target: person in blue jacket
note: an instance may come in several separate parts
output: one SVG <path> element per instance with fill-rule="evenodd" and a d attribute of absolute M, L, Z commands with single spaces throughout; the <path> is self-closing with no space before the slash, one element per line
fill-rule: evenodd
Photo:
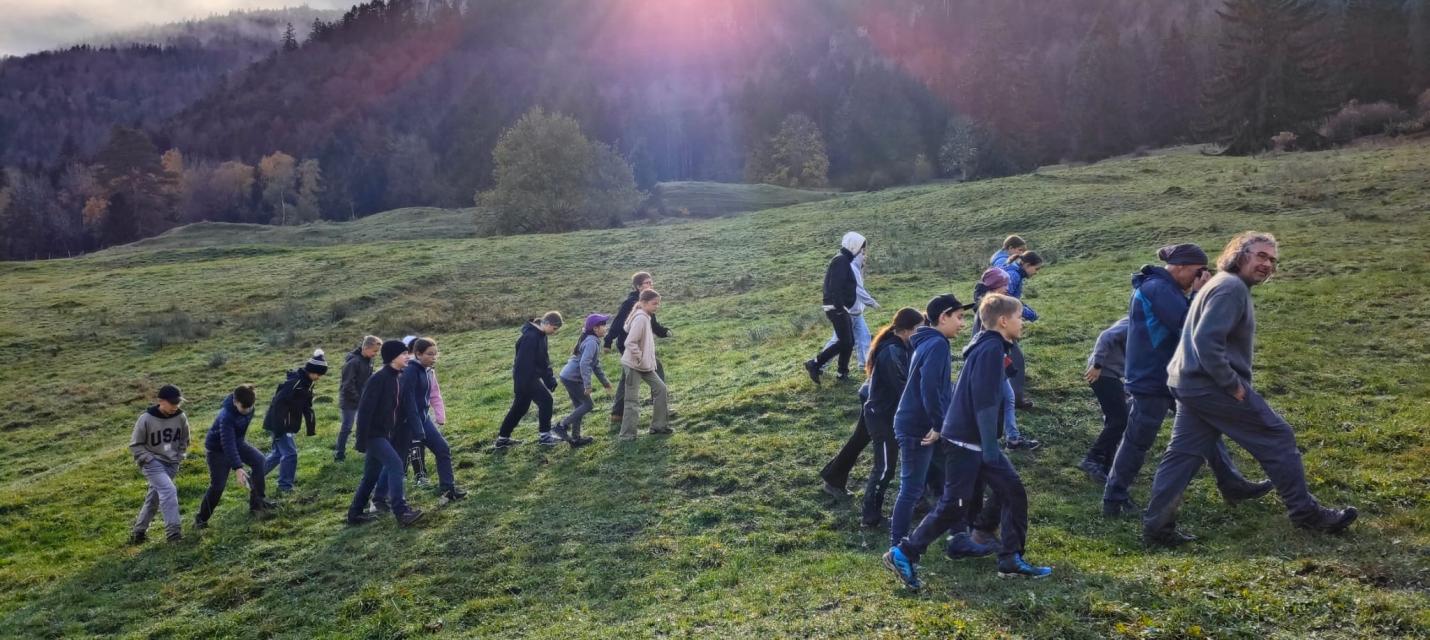
<path fill-rule="evenodd" d="M 1125 359 L 1125 387 L 1132 397 L 1126 428 L 1109 471 L 1103 498 L 1103 515 L 1117 517 L 1138 510 L 1128 493 L 1165 419 L 1174 406 L 1174 399 L 1169 389 L 1167 368 L 1176 350 L 1190 304 L 1189 294 L 1194 296 L 1210 279 L 1205 252 L 1195 244 L 1177 244 L 1161 248 L 1156 255 L 1166 266 L 1146 265 L 1133 276 Z M 1263 496 L 1273 488 L 1271 482 L 1252 483 L 1245 478 L 1233 463 L 1223 441 L 1218 437 L 1209 463 L 1223 497 L 1231 504 Z"/>
<path fill-rule="evenodd" d="M 938 445 L 946 451 L 945 484 L 938 504 L 907 538 L 895 543 L 883 557 L 883 563 L 909 588 L 918 590 L 922 586 L 917 574 L 917 564 L 924 551 L 946 531 L 954 530 L 947 552 L 950 557 L 987 554 L 992 549 L 977 549 L 964 530 L 970 503 L 983 483 L 991 488 L 1000 506 L 999 576 L 1041 578 L 1051 574 L 1052 568 L 1029 565 L 1023 558 L 1027 527 L 1027 497 L 1023 482 L 1008 459 L 999 448 L 1002 385 L 1011 346 L 1020 335 L 1023 323 L 1018 300 L 1001 294 L 988 294 L 978 307 L 984 332 L 964 349 L 965 363 L 941 426 Z"/>
<path fill-rule="evenodd" d="M 931 299 L 926 307 L 924 325 L 917 328 L 910 337 L 909 343 L 913 350 L 909 366 L 907 382 L 893 416 L 893 431 L 899 446 L 900 468 L 900 488 L 890 520 L 890 539 L 894 545 L 905 535 L 910 524 L 915 506 L 922 497 L 940 428 L 952 394 L 952 356 L 949 342 L 964 326 L 963 314 L 971 305 L 963 304 L 952 294 L 942 294 Z"/>
<path fill-rule="evenodd" d="M 1012 259 L 1022 255 L 1028 251 L 1028 246 L 1026 241 L 1018 235 L 1009 235 L 1004 241 L 1000 250 L 994 253 L 990 260 L 990 267 L 997 268 L 1004 267 Z"/>
<path fill-rule="evenodd" d="M 431 417 L 430 401 L 431 381 L 428 370 L 435 362 L 438 354 L 438 347 L 431 338 L 420 337 L 413 340 L 410 347 L 411 358 L 399 376 L 400 396 L 398 409 L 404 416 L 412 443 L 422 442 L 433 454 L 437 466 L 439 502 L 444 505 L 467 496 L 467 492 L 455 485 L 450 446 Z M 375 491 L 374 504 L 383 512 L 387 496 L 385 487 L 379 486 Z"/>
<path fill-rule="evenodd" d="M 260 451 L 244 440 L 252 418 L 257 395 L 252 384 L 244 384 L 236 388 L 224 401 L 205 438 L 206 459 L 210 476 L 210 486 L 205 494 L 194 523 L 196 529 L 204 529 L 224 493 L 230 472 L 249 489 L 249 506 L 252 513 L 260 517 L 277 506 L 265 498 L 265 458 Z M 246 464 L 252 472 L 244 469 Z"/>
<path fill-rule="evenodd" d="M 554 446 L 564 441 L 552 433 L 553 393 L 558 384 L 550 362 L 548 347 L 548 337 L 558 331 L 564 322 L 561 314 L 553 310 L 540 318 L 534 318 L 523 325 L 521 334 L 516 343 L 513 370 L 514 399 L 499 429 L 493 448 L 502 449 L 521 444 L 521 440 L 515 440 L 510 437 L 516 426 L 529 410 L 532 403 L 536 403 L 538 410 L 539 445 Z"/>
<path fill-rule="evenodd" d="M 1035 276 L 1042 268 L 1044 260 L 1036 251 L 1026 251 L 1020 255 L 1013 257 L 1002 268 L 1009 276 L 1007 291 L 1008 295 L 1022 302 L 1025 281 Z M 1016 408 L 1020 410 L 1032 409 L 1034 404 L 1026 395 L 1026 369 L 1024 356 L 1019 343 L 1015 342 L 1011 355 L 1012 360 L 1011 369 L 1013 374 L 1010 378 Z M 1022 319 L 1027 322 L 1036 322 L 1040 317 L 1031 307 L 1023 303 Z"/>

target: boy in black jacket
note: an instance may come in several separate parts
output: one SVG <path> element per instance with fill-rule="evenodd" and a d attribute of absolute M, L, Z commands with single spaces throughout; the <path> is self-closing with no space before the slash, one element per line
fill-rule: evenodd
<path fill-rule="evenodd" d="M 998 445 L 1001 428 L 1003 388 L 1011 358 L 1009 352 L 1022 331 L 1022 305 L 1014 298 L 1000 294 L 988 294 L 982 301 L 978 312 L 984 331 L 964 351 L 965 361 L 941 429 L 939 446 L 946 452 L 944 491 L 937 506 L 907 538 L 886 553 L 886 562 L 909 588 L 920 588 L 914 567 L 928 546 L 950 528 L 958 534 L 949 539 L 949 557 L 987 554 L 991 549 L 980 548 L 965 535 L 968 507 L 981 483 L 990 487 L 1001 506 L 1001 543 L 998 565 L 1000 577 L 1047 577 L 1053 569 L 1029 565 L 1022 557 L 1027 529 L 1027 494 L 1020 477 Z"/>
<path fill-rule="evenodd" d="M 384 366 L 370 377 L 361 396 L 356 421 L 355 448 L 366 455 L 363 476 L 347 512 L 346 521 L 351 525 L 363 524 L 378 518 L 376 514 L 363 512 L 379 481 L 385 484 L 389 507 L 401 527 L 411 525 L 423 515 L 421 511 L 407 506 L 404 495 L 405 470 L 403 458 L 397 451 L 406 451 L 411 439 L 404 412 L 399 411 L 400 397 L 399 373 L 406 367 L 410 355 L 405 345 L 396 339 L 383 342 L 380 351 Z"/>
<path fill-rule="evenodd" d="M 554 446 L 565 441 L 551 432 L 551 419 L 553 408 L 552 392 L 557 388 L 557 382 L 550 364 L 547 337 L 562 328 L 563 320 L 560 313 L 552 311 L 537 319 L 533 319 L 524 325 L 520 336 L 516 343 L 513 369 L 514 395 L 513 402 L 500 427 L 493 448 L 504 449 L 522 443 L 510 437 L 515 427 L 526 414 L 533 402 L 537 403 L 539 423 L 539 445 Z"/>
<path fill-rule="evenodd" d="M 831 359 L 838 358 L 838 380 L 848 379 L 848 364 L 855 345 L 853 319 L 849 310 L 857 303 L 857 284 L 852 265 L 854 258 L 866 250 L 867 241 L 861 234 L 850 231 L 843 236 L 839 252 L 833 257 L 827 266 L 823 284 L 823 310 L 833 326 L 836 342 L 819 353 L 816 358 L 805 362 L 804 366 L 812 381 L 818 386 L 822 367 Z"/>
<path fill-rule="evenodd" d="M 317 380 L 327 373 L 328 367 L 323 350 L 317 348 L 309 361 L 299 368 L 289 372 L 285 381 L 278 386 L 270 404 L 262 427 L 272 435 L 273 448 L 266 460 L 265 466 L 267 474 L 278 468 L 277 486 L 279 491 L 284 493 L 292 491 L 298 463 L 298 452 L 293 437 L 299 430 L 301 423 L 306 425 L 306 436 L 315 436 L 315 416 L 312 408 L 313 386 Z"/>
<path fill-rule="evenodd" d="M 625 327 L 626 320 L 634 308 L 641 293 L 646 290 L 653 289 L 653 278 L 650 273 L 641 271 L 632 275 L 632 291 L 621 304 L 617 312 L 609 324 L 610 328 L 603 342 L 607 353 L 614 346 L 618 353 L 624 354 L 627 333 Z M 621 423 L 624 412 L 624 369 L 622 368 L 622 380 L 616 384 L 610 419 L 611 423 Z M 657 338 L 669 338 L 672 334 L 669 329 L 659 323 L 655 315 L 650 315 L 651 330 Z M 662 381 L 666 380 L 662 361 L 657 359 L 656 374 Z"/>
<path fill-rule="evenodd" d="M 347 443 L 356 419 L 356 413 L 362 390 L 373 372 L 372 359 L 378 352 L 383 340 L 375 336 L 367 335 L 358 347 L 346 355 L 341 372 L 338 403 L 342 420 L 334 454 L 334 461 L 344 461 Z"/>

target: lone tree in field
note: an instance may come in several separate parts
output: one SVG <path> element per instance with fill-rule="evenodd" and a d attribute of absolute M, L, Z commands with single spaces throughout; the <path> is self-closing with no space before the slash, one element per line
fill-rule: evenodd
<path fill-rule="evenodd" d="M 524 115 L 502 135 L 493 152 L 495 187 L 476 196 L 477 205 L 492 208 L 502 230 L 508 232 L 551 232 L 608 226 L 621 220 L 641 201 L 630 164 L 606 144 L 589 141 L 573 118 L 557 113 L 549 113 L 538 107 Z"/>
<path fill-rule="evenodd" d="M 1311 131 L 1315 121 L 1334 107 L 1335 94 L 1331 79 L 1334 75 L 1322 44 L 1315 37 L 1324 15 L 1320 3 L 1313 0 L 1228 0 L 1218 13 L 1222 19 L 1224 30 L 1219 49 L 1218 67 L 1203 96 L 1204 129 L 1232 155 L 1245 155 L 1268 149 L 1272 137 L 1283 131 Z"/>
<path fill-rule="evenodd" d="M 745 173 L 747 182 L 765 183 L 795 188 L 823 187 L 828 186 L 829 160 L 822 135 L 816 123 L 802 113 L 794 113 L 784 119 L 777 134 L 753 151 L 747 161 Z"/>

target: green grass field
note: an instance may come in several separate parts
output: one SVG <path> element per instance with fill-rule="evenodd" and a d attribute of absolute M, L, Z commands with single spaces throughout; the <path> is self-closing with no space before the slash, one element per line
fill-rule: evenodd
<path fill-rule="evenodd" d="M 1166 154 L 965 185 L 905 188 L 686 224 L 539 236 L 466 238 L 440 232 L 419 240 L 316 246 L 223 242 L 190 248 L 138 247 L 71 260 L 0 264 L 0 403 L 0 637 L 400 637 L 623 638 L 650 637 L 1421 638 L 1430 636 L 1430 438 L 1430 277 L 1430 147 L 1421 146 L 1241 159 Z M 1022 422 L 1045 447 L 1012 457 L 1028 483 L 1031 503 L 1030 559 L 1057 566 L 1051 580 L 999 581 L 991 559 L 951 562 L 934 553 L 924 562 L 925 593 L 903 593 L 879 563 L 886 534 L 860 532 L 855 511 L 819 492 L 816 471 L 844 440 L 858 411 L 853 385 L 813 388 L 798 367 L 830 333 L 817 306 L 824 262 L 850 228 L 871 238 L 868 286 L 884 305 L 870 324 L 946 290 L 964 295 L 1003 235 L 1018 231 L 1052 260 L 1025 293 L 1042 317 L 1025 340 L 1034 410 Z M 1257 386 L 1297 429 L 1312 490 L 1328 504 L 1357 504 L 1363 518 L 1344 536 L 1320 536 L 1292 528 L 1275 496 L 1229 509 L 1203 473 L 1189 491 L 1182 524 L 1202 539 L 1180 551 L 1143 552 L 1136 523 L 1097 516 L 1101 491 L 1073 468 L 1098 428 L 1099 410 L 1079 374 L 1096 334 L 1125 311 L 1129 274 L 1165 243 L 1194 240 L 1214 253 L 1233 234 L 1250 227 L 1275 232 L 1282 240 L 1282 273 L 1255 292 L 1258 308 Z M 361 455 L 335 465 L 328 452 L 337 429 L 336 374 L 319 382 L 319 438 L 302 438 L 298 487 L 274 520 L 251 522 L 239 488 L 231 488 L 208 530 L 176 545 L 123 546 L 146 486 L 124 449 L 135 418 L 160 383 L 182 385 L 198 444 L 224 394 L 241 381 L 269 390 L 317 345 L 336 360 L 368 331 L 390 338 L 417 332 L 436 337 L 459 481 L 471 498 L 436 511 L 433 494 L 413 490 L 415 505 L 435 509 L 417 529 L 399 530 L 390 520 L 351 530 L 340 519 L 360 474 Z M 503 455 L 487 448 L 510 398 L 510 352 L 521 319 L 555 308 L 572 317 L 614 310 L 637 269 L 651 269 L 667 299 L 660 318 L 677 333 L 659 346 L 671 384 L 678 434 L 616 446 L 599 407 L 590 424 L 598 444 L 578 451 L 524 445 Z M 186 525 L 196 511 L 207 477 L 200 453 L 185 463 L 179 482 Z M 553 360 L 562 361 L 575 339 L 574 323 L 551 340 Z M 1250 477 L 1265 477 L 1241 450 L 1232 447 Z M 1144 501 L 1150 462 L 1133 496 Z"/>

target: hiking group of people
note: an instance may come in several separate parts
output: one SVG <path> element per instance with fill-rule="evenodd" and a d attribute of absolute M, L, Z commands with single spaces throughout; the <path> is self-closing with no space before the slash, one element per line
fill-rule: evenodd
<path fill-rule="evenodd" d="M 410 467 L 419 486 L 429 486 L 425 454 L 430 451 L 436 463 L 438 505 L 444 505 L 468 495 L 455 481 L 450 447 L 443 433 L 448 421 L 435 367 L 440 352 L 433 338 L 416 336 L 388 341 L 369 334 L 345 357 L 337 396 L 341 420 L 333 455 L 335 462 L 345 461 L 349 443 L 365 457 L 363 473 L 346 514 L 346 523 L 360 526 L 390 512 L 400 526 L 411 526 L 424 512 L 406 503 L 405 482 Z M 631 291 L 614 316 L 590 313 L 564 367 L 555 374 L 548 351 L 548 337 L 560 331 L 564 317 L 554 310 L 524 324 L 514 347 L 512 404 L 500 426 L 492 448 L 502 451 L 523 443 L 510 436 L 534 403 L 538 410 L 538 443 L 548 447 L 564 443 L 576 449 L 595 440 L 582 432 L 584 417 L 596 407 L 592 394 L 596 381 L 609 393 L 613 390 L 600 361 L 602 351 L 618 350 L 622 371 L 611 411 L 611 421 L 620 425 L 618 439 L 632 441 L 638 436 L 641 383 L 649 387 L 653 412 L 650 434 L 672 435 L 664 370 L 656 354 L 655 338 L 671 337 L 671 331 L 655 320 L 662 300 L 649 273 L 633 274 Z M 267 456 L 245 440 L 258 402 L 254 384 L 242 384 L 225 398 L 203 442 L 210 481 L 192 528 L 205 529 L 227 486 L 230 474 L 249 491 L 249 509 L 262 518 L 279 506 L 268 498 L 265 477 L 276 470 L 278 492 L 292 492 L 298 466 L 298 450 L 294 437 L 301 429 L 316 436 L 313 387 L 330 369 L 324 351 L 318 348 L 304 364 L 287 373 L 271 398 L 262 425 L 272 440 Z M 190 430 L 181 389 L 171 384 L 158 389 L 156 402 L 138 417 L 128 448 L 150 486 L 128 540 L 133 544 L 143 544 L 156 513 L 162 514 L 168 542 L 183 540 L 178 491 L 174 480 L 190 446 Z M 559 384 L 566 389 L 573 411 L 552 426 L 553 395 Z"/>
<path fill-rule="evenodd" d="M 881 561 L 907 588 L 921 589 L 918 562 L 930 546 L 946 533 L 945 555 L 951 559 L 997 555 L 999 576 L 1043 578 L 1054 570 L 1025 561 L 1029 495 L 1005 450 L 1033 450 L 1042 444 L 1018 431 L 1016 411 L 1031 409 L 1021 344 L 1024 326 L 1039 316 L 1021 300 L 1024 282 L 1038 273 L 1045 261 L 1019 236 L 1008 236 L 974 287 L 972 303 L 964 304 L 953 294 L 935 295 L 922 310 L 904 307 L 864 346 L 859 346 L 864 309 L 879 307 L 864 286 L 863 268 L 869 245 L 861 234 L 849 232 L 825 271 L 822 306 L 835 335 L 803 368 L 817 386 L 829 361 L 837 362 L 836 380 L 848 380 L 850 358 L 858 348 L 866 378 L 858 391 L 862 407 L 852 435 L 820 473 L 824 492 L 839 498 L 853 497 L 846 485 L 860 452 L 872 445 L 873 459 L 860 510 L 861 527 L 872 530 L 887 524 L 890 544 Z M 1204 460 L 1211 466 L 1220 492 L 1229 504 L 1255 499 L 1276 488 L 1296 526 L 1329 533 L 1341 532 L 1357 518 L 1356 508 L 1325 508 L 1309 492 L 1293 430 L 1251 387 L 1255 319 L 1250 290 L 1270 278 L 1279 263 L 1277 240 L 1268 233 L 1244 232 L 1228 242 L 1212 274 L 1206 253 L 1194 244 L 1170 245 L 1156 252 L 1163 266 L 1147 265 L 1134 274 L 1127 315 L 1099 334 L 1084 375 L 1103 411 L 1103 428 L 1077 467 L 1104 487 L 1102 514 L 1114 518 L 1140 510 L 1129 491 L 1168 413 L 1174 413 L 1172 438 L 1154 476 L 1150 499 L 1142 515 L 1142 541 L 1149 546 L 1177 546 L 1195 539 L 1175 526 L 1183 493 Z M 1240 473 L 1229 454 L 1222 436 L 1245 448 L 1267 473 L 1269 480 L 1253 483 Z M 975 309 L 971 339 L 962 350 L 963 368 L 954 376 L 950 342 L 963 329 L 968 309 Z M 888 519 L 884 515 L 885 495 L 896 469 L 901 482 Z M 935 499 L 920 522 L 913 521 L 926 492 Z"/>

